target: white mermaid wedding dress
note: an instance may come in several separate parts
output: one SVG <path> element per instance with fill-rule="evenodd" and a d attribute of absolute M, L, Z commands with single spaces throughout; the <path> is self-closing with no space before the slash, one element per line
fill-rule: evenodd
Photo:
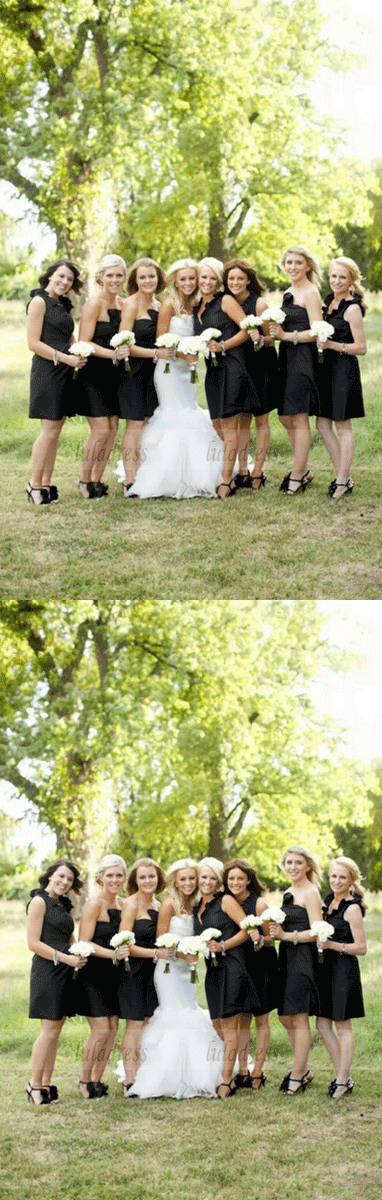
<path fill-rule="evenodd" d="M 176 1099 L 192 1098 L 197 1096 L 212 1097 L 221 1079 L 223 1060 L 223 1043 L 214 1030 L 207 1011 L 197 1006 L 195 985 L 190 983 L 190 967 L 185 960 L 176 958 L 170 961 L 169 973 L 165 973 L 166 962 L 160 959 L 155 967 L 154 979 L 159 1005 L 144 1030 L 141 1045 L 141 1062 L 132 1089 L 133 1094 L 141 1098 L 166 1096 Z M 193 933 L 193 917 L 173 916 L 170 923 L 170 931 L 180 937 L 188 936 Z M 119 1062 L 116 1073 L 124 1079 L 123 1064 Z"/>
<path fill-rule="evenodd" d="M 222 475 L 223 455 L 223 444 L 213 427 L 207 412 L 198 406 L 196 398 L 196 386 L 190 382 L 190 365 L 184 360 L 175 357 L 169 364 L 169 372 L 165 374 L 166 360 L 159 360 L 154 371 L 154 382 L 159 402 L 158 406 L 143 432 L 140 449 L 141 461 L 132 489 L 134 494 L 141 498 L 168 496 L 174 499 L 185 499 L 197 496 L 214 497 Z M 173 316 L 170 323 L 170 332 L 182 338 L 193 334 L 193 316 Z M 116 472 L 120 478 L 124 478 L 123 464 L 119 461 Z"/>

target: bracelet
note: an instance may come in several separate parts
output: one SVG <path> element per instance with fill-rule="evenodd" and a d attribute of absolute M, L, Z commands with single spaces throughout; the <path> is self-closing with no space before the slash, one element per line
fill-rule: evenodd
<path fill-rule="evenodd" d="M 53 958 L 52 960 L 55 967 L 58 965 L 58 960 L 57 951 L 55 948 L 53 954 Z"/>
<path fill-rule="evenodd" d="M 222 339 L 220 342 L 222 356 L 225 356 L 226 354 L 225 343 Z"/>
<path fill-rule="evenodd" d="M 156 949 L 154 952 L 153 959 L 153 963 L 156 964 L 157 964 L 158 960 L 158 955 Z"/>
<path fill-rule="evenodd" d="M 263 948 L 264 944 L 264 936 L 262 933 L 260 936 L 259 942 L 257 943 L 258 949 L 259 949 Z"/>
<path fill-rule="evenodd" d="M 298 343 L 298 332 L 296 329 L 293 333 L 293 344 L 295 347 Z"/>
<path fill-rule="evenodd" d="M 225 943 L 222 939 L 220 942 L 222 956 L 225 956 L 226 954 Z"/>
<path fill-rule="evenodd" d="M 53 365 L 56 367 L 58 364 L 57 350 L 55 349 L 54 348 L 53 355 Z"/>
<path fill-rule="evenodd" d="M 260 337 L 259 341 L 257 344 L 258 349 L 262 349 L 264 345 L 264 335 L 261 334 Z"/>
<path fill-rule="evenodd" d="M 112 962 L 115 967 L 118 965 L 117 954 L 117 949 L 113 955 Z"/>
<path fill-rule="evenodd" d="M 153 363 L 156 365 L 158 361 L 158 355 L 156 349 L 154 352 L 153 359 Z"/>
<path fill-rule="evenodd" d="M 117 354 L 117 350 L 115 350 L 112 359 L 113 366 L 115 367 L 118 365 Z"/>
<path fill-rule="evenodd" d="M 343 355 L 348 353 L 348 348 L 346 344 L 342 344 L 342 348 L 341 349 L 340 354 Z"/>
<path fill-rule="evenodd" d="M 340 952 L 340 956 L 345 955 L 348 953 L 348 948 L 346 944 L 342 944 L 342 948 Z"/>
<path fill-rule="evenodd" d="M 293 944 L 295 947 L 298 943 L 298 932 L 296 929 L 293 933 Z"/>

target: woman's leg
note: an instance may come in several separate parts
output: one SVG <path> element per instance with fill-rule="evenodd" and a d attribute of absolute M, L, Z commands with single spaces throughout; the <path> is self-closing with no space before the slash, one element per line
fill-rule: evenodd
<path fill-rule="evenodd" d="M 350 1019 L 342 1022 L 336 1021 L 335 1023 L 339 1041 L 340 1053 L 340 1058 L 339 1067 L 336 1074 L 337 1084 L 337 1090 L 340 1094 L 347 1083 L 350 1076 L 350 1071 L 354 1053 L 354 1038 Z"/>
<path fill-rule="evenodd" d="M 50 1084 L 55 1062 L 60 1035 L 65 1019 L 65 1017 L 59 1021 L 42 1020 L 40 1033 L 35 1042 L 32 1049 L 32 1065 L 31 1086 L 35 1088 L 41 1088 Z"/>
<path fill-rule="evenodd" d="M 269 414 L 264 414 L 255 418 L 256 432 L 256 448 L 254 469 L 251 473 L 252 481 L 252 490 L 258 490 L 261 484 L 262 471 L 270 440 Z"/>
<path fill-rule="evenodd" d="M 126 1020 L 126 1029 L 122 1041 L 122 1054 L 125 1071 L 125 1083 L 128 1087 L 133 1083 L 140 1063 L 140 1053 L 139 1048 L 145 1021 L 138 1021 Z"/>
<path fill-rule="evenodd" d="M 238 462 L 239 474 L 246 476 L 248 472 L 248 456 L 250 437 L 250 433 L 252 417 L 252 413 L 240 413 L 240 419 L 238 443 Z"/>
<path fill-rule="evenodd" d="M 326 1018 L 318 1017 L 316 1021 L 316 1028 L 322 1039 L 332 1061 L 336 1077 L 336 1079 L 340 1069 L 340 1043 L 334 1031 L 332 1021 Z"/>
<path fill-rule="evenodd" d="M 81 484 L 87 485 L 89 482 L 99 480 L 106 464 L 106 447 L 110 434 L 109 417 L 87 417 L 90 428 L 90 434 L 84 448 L 81 470 L 80 487 L 81 494 L 88 499 L 89 492 L 86 486 L 82 487 Z"/>
<path fill-rule="evenodd" d="M 281 1016 L 280 1021 L 285 1028 L 293 1050 L 294 1055 L 290 1081 L 288 1090 L 292 1092 L 299 1090 L 299 1082 L 303 1077 L 306 1072 L 311 1040 L 309 1021 L 308 1015 L 303 1013 L 293 1015 Z"/>
<path fill-rule="evenodd" d="M 262 1072 L 270 1040 L 269 1014 L 263 1014 L 255 1018 L 256 1032 L 256 1045 L 255 1064 L 251 1076 L 255 1083 L 254 1090 L 258 1090 L 261 1084 Z"/>
<path fill-rule="evenodd" d="M 340 446 L 339 441 L 333 429 L 333 424 L 331 420 L 319 416 L 316 421 L 316 427 L 322 439 L 332 461 L 336 479 L 338 474 L 340 466 Z"/>
<path fill-rule="evenodd" d="M 35 442 L 32 449 L 32 465 L 31 486 L 34 488 L 48 487 L 51 481 L 56 458 L 60 434 L 66 418 L 59 421 L 42 420 L 40 433 Z M 35 504 L 40 502 L 36 494 Z"/>
<path fill-rule="evenodd" d="M 225 498 L 229 495 L 228 486 L 231 482 L 238 450 L 239 434 L 239 430 L 241 415 L 236 413 L 235 415 L 221 419 L 221 428 L 223 436 L 224 446 L 224 457 L 222 471 L 222 482 L 219 486 L 218 490 L 221 498 Z M 219 490 L 226 484 L 221 493 Z"/>
<path fill-rule="evenodd" d="M 122 439 L 122 455 L 125 471 L 125 485 L 128 487 L 133 483 L 140 463 L 140 442 L 145 421 L 138 421 L 126 420 L 126 429 Z"/>
<path fill-rule="evenodd" d="M 354 453 L 354 438 L 350 420 L 342 422 L 336 422 L 336 426 L 339 442 L 340 455 L 339 460 L 339 464 L 336 475 L 337 483 L 337 487 L 333 494 L 335 499 L 340 497 L 346 488 L 347 483 L 350 477 L 351 466 Z"/>
<path fill-rule="evenodd" d="M 105 469 L 113 449 L 118 429 L 118 424 L 119 420 L 118 416 L 108 417 L 108 431 L 104 445 L 97 455 L 96 460 L 92 469 L 91 480 L 98 483 L 102 478 Z"/>
<path fill-rule="evenodd" d="M 248 1073 L 248 1057 L 250 1038 L 250 1031 L 252 1016 L 250 1013 L 240 1014 L 240 1021 L 238 1043 L 238 1056 L 239 1074 L 246 1077 Z"/>
<path fill-rule="evenodd" d="M 107 1050 L 110 1038 L 110 1018 L 106 1017 L 93 1018 L 89 1017 L 87 1018 L 90 1028 L 90 1033 L 84 1048 L 81 1072 L 80 1090 L 84 1098 L 88 1098 L 88 1091 L 86 1084 L 92 1081 L 94 1082 L 100 1080 L 106 1065 L 111 1050 Z"/>
<path fill-rule="evenodd" d="M 222 1072 L 222 1083 L 219 1087 L 224 1087 L 222 1098 L 228 1095 L 229 1085 L 232 1079 L 236 1059 L 238 1051 L 239 1031 L 242 1014 L 236 1014 L 232 1016 L 221 1018 L 219 1022 L 213 1021 L 214 1028 L 223 1039 L 224 1047 L 224 1054 Z"/>

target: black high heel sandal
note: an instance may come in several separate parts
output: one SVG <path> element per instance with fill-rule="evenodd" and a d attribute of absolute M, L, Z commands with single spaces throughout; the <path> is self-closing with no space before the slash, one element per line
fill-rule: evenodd
<path fill-rule="evenodd" d="M 80 491 L 82 487 L 86 488 L 87 493 L 86 496 L 82 496 L 82 498 L 87 499 L 91 499 L 96 498 L 95 484 L 91 481 L 82 481 L 80 478 L 78 481 L 78 487 Z"/>
<path fill-rule="evenodd" d="M 231 479 L 230 483 L 221 482 L 216 489 L 216 495 L 219 500 L 227 499 L 231 497 L 235 494 L 237 490 L 234 479 Z M 228 489 L 226 497 L 219 494 L 219 489 L 223 487 Z"/>
<path fill-rule="evenodd" d="M 48 485 L 47 488 L 50 500 L 50 503 L 57 503 L 59 500 L 59 494 L 56 485 Z"/>
<path fill-rule="evenodd" d="M 300 1080 L 292 1078 L 291 1074 L 282 1082 L 288 1085 L 279 1089 L 284 1091 L 286 1095 L 293 1096 L 297 1095 L 300 1091 L 305 1092 L 308 1082 L 304 1075 Z M 290 1082 L 295 1082 L 300 1085 L 295 1090 L 290 1088 Z"/>
<path fill-rule="evenodd" d="M 101 481 L 93 482 L 94 493 L 97 498 L 100 498 L 108 495 L 109 486 L 105 484 Z"/>
<path fill-rule="evenodd" d="M 109 1089 L 108 1085 L 106 1085 L 101 1081 L 95 1081 L 93 1085 L 94 1086 L 95 1094 L 97 1098 L 101 1098 L 108 1095 Z"/>
<path fill-rule="evenodd" d="M 132 498 L 139 498 L 137 493 L 133 493 L 133 483 L 129 484 L 125 482 L 122 483 L 123 495 L 124 499 L 128 500 Z"/>
<path fill-rule="evenodd" d="M 251 1090 L 255 1092 L 259 1091 L 261 1087 L 265 1087 L 266 1082 L 266 1078 L 262 1072 L 260 1076 L 250 1076 L 251 1082 L 250 1087 L 251 1085 Z M 256 1088 L 253 1087 L 253 1082 L 258 1080 L 260 1081 L 258 1087 Z"/>
<path fill-rule="evenodd" d="M 30 1101 L 36 1106 L 41 1106 L 46 1105 L 51 1103 L 51 1101 L 49 1093 L 49 1089 L 46 1087 L 38 1088 L 40 1087 L 33 1087 L 29 1081 L 26 1087 L 26 1092 L 28 1097 L 28 1101 Z M 40 1104 L 34 1099 L 33 1094 L 34 1092 L 39 1093 L 42 1098 Z"/>
<path fill-rule="evenodd" d="M 350 476 L 345 484 L 340 484 L 336 481 L 334 481 L 334 485 L 335 486 L 331 485 L 330 498 L 337 500 L 342 498 L 353 491 L 354 485 L 353 481 Z M 336 497 L 335 493 L 338 488 L 343 489 L 340 495 Z"/>
<path fill-rule="evenodd" d="M 81 1089 L 81 1086 L 85 1087 L 87 1091 L 87 1095 L 81 1097 L 88 1100 L 98 1097 L 95 1089 L 95 1085 L 93 1081 L 86 1081 L 78 1080 L 78 1088 Z"/>
<path fill-rule="evenodd" d="M 260 476 L 250 476 L 251 480 L 251 490 L 255 492 L 259 491 L 261 487 L 265 488 L 266 480 L 266 478 L 262 472 Z M 260 480 L 258 488 L 254 488 L 253 485 L 253 481 L 258 481 L 256 480 Z"/>
<path fill-rule="evenodd" d="M 337 1100 L 341 1099 L 346 1095 L 352 1093 L 354 1085 L 353 1081 L 350 1076 L 345 1084 L 338 1084 L 337 1081 L 334 1081 L 334 1085 L 330 1093 L 332 1099 Z M 336 1096 L 335 1093 L 338 1088 L 342 1089 L 340 1096 Z"/>
<path fill-rule="evenodd" d="M 250 489 L 252 485 L 251 482 L 252 477 L 249 472 L 245 475 L 237 473 L 234 478 L 234 482 L 237 490 L 244 489 Z"/>
<path fill-rule="evenodd" d="M 50 1102 L 51 1103 L 57 1103 L 59 1100 L 59 1094 L 56 1085 L 47 1085 L 47 1090 L 49 1094 Z"/>
<path fill-rule="evenodd" d="M 37 487 L 33 487 L 29 481 L 26 488 L 26 492 L 28 497 L 28 502 L 31 501 L 34 505 L 39 507 L 45 505 L 50 504 L 51 500 L 48 487 L 43 487 L 39 488 Z M 38 492 L 42 498 L 40 505 L 35 501 L 33 497 L 33 492 Z"/>
<path fill-rule="evenodd" d="M 219 1100 L 223 1100 L 231 1097 L 235 1094 L 236 1090 L 236 1086 L 231 1085 L 236 1083 L 233 1079 L 229 1084 L 222 1082 L 216 1089 L 216 1095 Z M 226 1096 L 220 1096 L 220 1088 L 226 1088 L 227 1092 Z"/>
<path fill-rule="evenodd" d="M 237 1090 L 242 1089 L 246 1089 L 251 1088 L 251 1076 L 249 1072 L 244 1075 L 240 1073 L 236 1074 L 233 1081 Z"/>

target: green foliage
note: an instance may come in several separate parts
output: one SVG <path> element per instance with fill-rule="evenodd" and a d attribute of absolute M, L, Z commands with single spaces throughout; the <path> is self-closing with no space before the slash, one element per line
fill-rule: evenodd
<path fill-rule="evenodd" d="M 339 846 L 344 854 L 353 858 L 358 864 L 370 890 L 379 891 L 382 887 L 382 761 L 380 760 L 374 764 L 375 779 L 374 784 L 368 791 L 368 797 L 370 805 L 370 814 L 369 821 L 366 827 L 353 823 L 349 823 L 344 827 L 339 827 L 336 832 Z"/>
<path fill-rule="evenodd" d="M 382 159 L 374 163 L 374 179 L 368 189 L 368 197 L 370 205 L 370 218 L 367 224 L 351 223 L 344 226 L 337 226 L 334 231 L 337 244 L 337 250 L 355 260 L 360 267 L 362 275 L 371 291 L 379 291 L 382 287 Z"/>
<path fill-rule="evenodd" d="M 25 852 L 17 845 L 18 837 L 17 821 L 0 811 L 0 897 L 10 900 L 27 897 L 32 886 L 35 875 L 35 870 L 32 865 L 33 847 L 29 846 Z"/>
<path fill-rule="evenodd" d="M 33 248 L 31 244 L 26 251 L 17 245 L 18 223 L 0 211 L 0 297 L 4 297 L 10 300 L 24 298 L 28 290 L 32 288 L 35 277 L 35 269 L 32 263 Z"/>

